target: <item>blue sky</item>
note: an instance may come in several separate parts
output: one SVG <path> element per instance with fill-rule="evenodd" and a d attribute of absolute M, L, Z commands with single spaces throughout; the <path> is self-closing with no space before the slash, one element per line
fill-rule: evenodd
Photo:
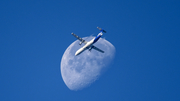
<path fill-rule="evenodd" d="M 135 0 L 137 1 L 129 0 L 116 1 L 114 0 L 93 0 L 89 1 L 83 0 L 56 0 L 52 1 L 36 0 L 20 0 L 16 1 L 12 0 L 1 0 L 0 3 L 0 59 L 0 101 L 37 101 L 41 100 L 46 101 L 97 101 L 101 100 L 112 101 L 179 101 L 180 97 L 180 48 L 179 42 L 180 36 L 180 2 L 177 0 Z M 68 89 L 62 79 L 60 71 L 60 62 L 63 54 L 66 49 L 75 39 L 70 33 L 73 32 L 82 37 L 93 35 L 96 35 L 99 31 L 95 28 L 98 26 L 104 28 L 107 32 L 103 37 L 114 45 L 116 49 L 116 55 L 111 68 L 97 81 L 89 87 L 80 91 L 72 91 Z"/>

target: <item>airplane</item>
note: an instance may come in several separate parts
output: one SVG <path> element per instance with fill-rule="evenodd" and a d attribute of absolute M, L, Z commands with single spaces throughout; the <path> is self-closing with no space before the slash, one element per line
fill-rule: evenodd
<path fill-rule="evenodd" d="M 86 44 L 78 50 L 76 51 L 75 56 L 79 55 L 80 54 L 87 49 L 89 49 L 90 52 L 92 48 L 93 49 L 94 49 L 102 53 L 104 53 L 104 51 L 94 46 L 93 44 L 96 43 L 103 34 L 103 32 L 106 33 L 106 31 L 99 27 L 97 27 L 100 31 L 100 33 L 98 35 L 88 42 L 76 35 L 77 34 L 72 33 L 70 33 L 80 41 L 79 45 L 83 44 L 82 43 Z"/>

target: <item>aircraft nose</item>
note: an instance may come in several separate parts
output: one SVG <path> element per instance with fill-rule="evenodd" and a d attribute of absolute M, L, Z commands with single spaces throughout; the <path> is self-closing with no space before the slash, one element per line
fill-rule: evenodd
<path fill-rule="evenodd" d="M 78 54 L 78 52 L 76 52 L 75 55 L 76 57 Z"/>

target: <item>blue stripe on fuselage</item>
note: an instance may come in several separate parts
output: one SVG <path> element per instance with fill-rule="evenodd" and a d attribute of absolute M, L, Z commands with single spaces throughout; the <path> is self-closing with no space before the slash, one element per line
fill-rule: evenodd
<path fill-rule="evenodd" d="M 100 34 L 94 39 L 93 43 L 97 42 L 102 35 Z"/>

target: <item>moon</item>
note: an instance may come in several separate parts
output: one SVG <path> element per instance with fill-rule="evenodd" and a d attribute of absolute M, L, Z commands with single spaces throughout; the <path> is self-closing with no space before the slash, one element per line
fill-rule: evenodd
<path fill-rule="evenodd" d="M 93 49 L 90 52 L 88 49 L 81 53 L 80 55 L 76 56 L 75 57 L 75 53 L 78 49 L 82 47 L 82 46 L 79 45 L 79 40 L 74 41 L 66 50 L 63 55 L 61 61 L 61 65 L 60 70 L 61 68 L 61 73 L 63 80 L 68 88 L 71 90 L 76 90 L 74 91 L 80 90 L 89 86 L 95 81 L 107 70 L 113 59 L 115 55 L 115 47 L 109 42 L 105 39 L 101 38 L 93 45 L 104 51 L 104 53 L 102 53 L 98 51 Z M 92 36 L 90 37 L 84 37 L 85 40 L 89 41 L 94 37 Z"/>

